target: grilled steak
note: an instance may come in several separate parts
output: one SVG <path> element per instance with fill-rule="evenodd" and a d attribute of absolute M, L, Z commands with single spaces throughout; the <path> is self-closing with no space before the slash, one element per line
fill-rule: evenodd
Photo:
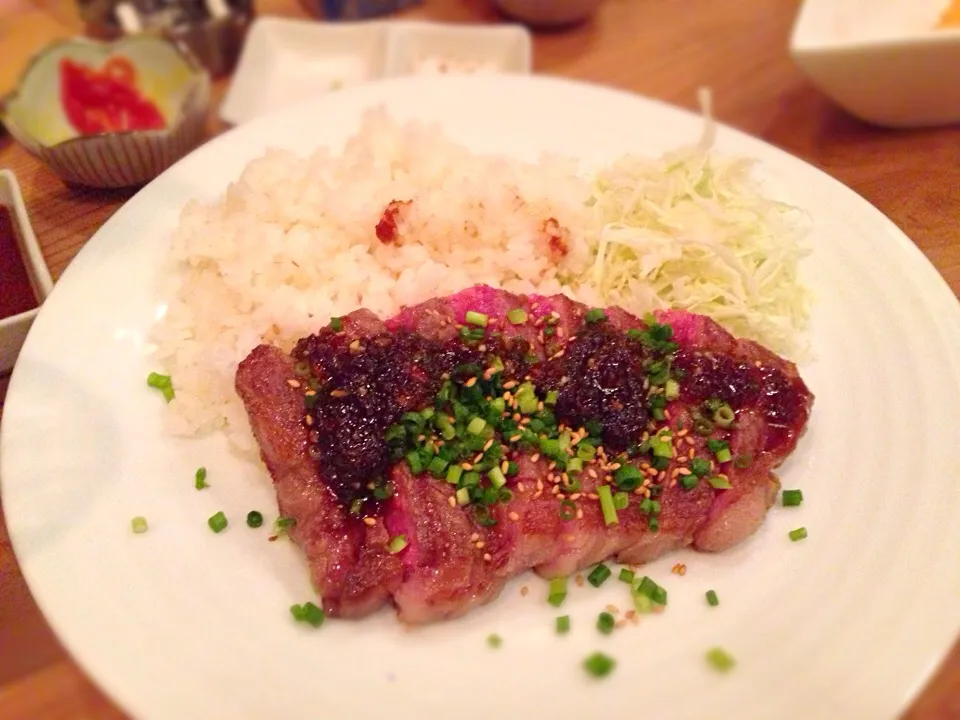
<path fill-rule="evenodd" d="M 563 296 L 522 296 L 478 286 L 412 307 L 383 322 L 365 309 L 356 311 L 300 341 L 290 356 L 271 346 L 258 346 L 239 366 L 235 381 L 277 492 L 281 514 L 295 519 L 290 534 L 304 551 L 325 609 L 333 615 L 360 618 L 392 600 L 403 622 L 422 623 L 457 616 L 496 597 L 508 578 L 530 569 L 547 578 L 564 576 L 608 558 L 636 566 L 682 546 L 718 552 L 749 536 L 760 525 L 780 485 L 772 471 L 793 451 L 807 424 L 813 398 L 792 364 L 753 342 L 736 339 L 709 318 L 681 311 L 664 311 L 642 320 L 618 308 L 590 309 Z"/>

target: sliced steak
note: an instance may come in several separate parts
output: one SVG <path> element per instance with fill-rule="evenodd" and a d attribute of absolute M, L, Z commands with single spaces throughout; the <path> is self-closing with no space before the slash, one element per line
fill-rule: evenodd
<path fill-rule="evenodd" d="M 354 617 L 373 611 L 391 597 L 403 622 L 420 623 L 455 617 L 497 596 L 508 578 L 532 568 L 545 577 L 566 576 L 608 558 L 636 566 L 682 546 L 718 552 L 746 538 L 761 524 L 779 486 L 773 471 L 793 451 L 806 426 L 814 399 L 791 364 L 753 342 L 736 339 L 708 318 L 680 311 L 663 311 L 644 321 L 618 308 L 594 311 L 565 297 L 523 296 L 479 286 L 406 309 L 384 322 L 361 310 L 300 341 L 290 358 L 274 348 L 259 347 L 239 367 L 236 383 L 277 489 L 281 512 L 297 518 L 293 535 L 306 554 L 325 607 L 333 614 Z M 617 512 L 602 508 L 601 493 L 624 506 Z"/>

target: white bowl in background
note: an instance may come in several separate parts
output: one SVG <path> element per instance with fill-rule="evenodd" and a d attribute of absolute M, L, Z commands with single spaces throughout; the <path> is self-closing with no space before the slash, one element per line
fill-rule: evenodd
<path fill-rule="evenodd" d="M 261 16 L 251 26 L 238 66 L 219 112 L 221 119 L 232 124 L 240 124 L 306 98 L 387 76 L 445 72 L 490 72 L 529 73 L 532 65 L 532 45 L 530 33 L 520 25 L 500 24 L 490 26 L 395 20 L 327 23 Z"/>
<path fill-rule="evenodd" d="M 35 307 L 15 315 L 0 319 L 0 374 L 9 371 L 13 366 L 29 330 L 43 302 L 52 290 L 53 282 L 37 241 L 32 229 L 16 178 L 12 171 L 3 168 L 0 172 L 0 205 L 6 206 L 10 213 L 17 248 L 31 284 L 37 303 Z M 4 268 L 0 266 L 0 278 L 5 274 Z"/>
<path fill-rule="evenodd" d="M 795 23 L 790 42 L 790 54 L 801 70 L 829 97 L 847 111 L 865 121 L 882 126 L 903 128 L 942 125 L 960 122 L 960 28 L 937 28 L 941 14 L 949 4 L 947 0 L 805 0 Z"/>

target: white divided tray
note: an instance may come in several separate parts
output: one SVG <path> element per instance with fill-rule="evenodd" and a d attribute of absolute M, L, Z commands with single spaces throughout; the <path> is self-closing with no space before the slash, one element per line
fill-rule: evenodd
<path fill-rule="evenodd" d="M 405 21 L 375 21 L 328 23 L 268 17 L 261 17 L 254 21 L 248 34 L 232 83 L 220 108 L 220 118 L 231 124 L 240 124 L 305 98 L 382 77 L 419 74 L 478 72 L 530 73 L 532 61 L 532 44 L 529 32 L 520 25 L 476 25 Z"/>

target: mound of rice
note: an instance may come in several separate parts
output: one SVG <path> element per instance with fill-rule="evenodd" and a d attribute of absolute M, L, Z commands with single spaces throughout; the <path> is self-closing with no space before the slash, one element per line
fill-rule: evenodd
<path fill-rule="evenodd" d="M 774 288 L 795 281 L 796 259 L 793 236 L 782 240 L 739 205 L 733 223 L 715 224 L 711 217 L 727 200 L 712 192 L 664 203 L 656 186 L 657 165 L 644 165 L 650 193 L 626 190 L 632 209 L 617 209 L 618 218 L 653 212 L 656 217 L 635 219 L 641 235 L 627 239 L 637 270 L 611 291 L 609 274 L 598 278 L 598 261 L 612 254 L 602 248 L 622 236 L 622 223 L 611 222 L 611 200 L 597 202 L 597 181 L 579 176 L 575 160 L 547 156 L 534 163 L 474 154 L 446 138 L 437 126 L 419 123 L 398 124 L 382 110 L 368 112 L 358 132 L 338 155 L 322 149 L 305 158 L 274 149 L 251 163 L 224 196 L 211 204 L 189 203 L 184 209 L 171 246 L 167 313 L 154 329 L 158 360 L 173 380 L 177 396 L 166 414 L 173 434 L 192 436 L 223 429 L 236 449 L 250 454 L 256 449 L 243 408 L 232 387 L 237 364 L 260 342 L 288 348 L 335 317 L 365 306 L 385 318 L 405 306 L 482 282 L 520 293 L 565 294 L 593 306 L 617 302 L 638 313 L 669 303 L 719 316 L 734 306 L 755 313 L 756 339 L 765 340 L 762 321 L 769 316 L 748 289 L 732 294 L 714 314 L 685 297 L 684 261 L 696 262 L 698 272 L 710 272 L 709 257 L 723 264 L 720 282 L 732 272 L 753 284 L 751 272 Z M 736 247 L 711 249 L 687 240 L 652 263 L 643 261 L 650 248 L 669 244 L 676 213 L 701 225 L 719 227 L 732 243 L 761 227 L 764 243 L 788 248 L 789 258 L 778 260 L 777 272 Z M 398 242 L 383 243 L 374 230 L 391 201 L 411 201 L 401 214 Z M 568 253 L 551 252 L 545 225 L 551 218 L 564 231 Z M 805 305 L 781 322 L 791 331 L 806 318 Z M 676 185 L 705 186 L 694 177 Z M 706 173 L 701 147 L 695 165 Z M 736 329 L 750 336 L 749 321 Z"/>
<path fill-rule="evenodd" d="M 232 387 L 236 366 L 259 342 L 270 342 L 288 348 L 335 317 L 364 306 L 385 317 L 407 305 L 483 282 L 517 292 L 565 293 L 595 303 L 586 288 L 572 288 L 564 280 L 581 274 L 590 262 L 584 243 L 571 243 L 570 251 L 558 265 L 545 247 L 543 224 L 550 217 L 579 237 L 587 218 L 583 202 L 589 194 L 588 183 L 577 176 L 575 162 L 549 157 L 536 164 L 474 154 L 444 138 L 437 128 L 424 124 L 396 124 L 382 111 L 372 111 L 339 156 L 322 149 L 306 159 L 274 149 L 250 164 L 221 200 L 209 205 L 192 202 L 185 207 L 171 249 L 173 285 L 167 314 L 155 329 L 159 360 L 173 379 L 177 393 L 169 414 L 175 434 L 194 435 L 224 427 L 238 449 L 253 448 L 244 411 Z M 400 243 L 384 244 L 374 230 L 389 202 L 413 200 L 403 214 Z"/>

